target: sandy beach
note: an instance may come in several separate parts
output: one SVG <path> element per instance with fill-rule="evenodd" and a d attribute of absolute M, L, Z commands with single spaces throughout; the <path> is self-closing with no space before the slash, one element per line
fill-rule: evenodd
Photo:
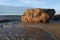
<path fill-rule="evenodd" d="M 38 40 L 60 40 L 60 22 L 57 22 L 57 21 L 51 21 L 51 22 L 47 22 L 47 23 L 23 23 L 23 22 L 22 23 L 20 19 L 16 21 L 14 20 L 14 21 L 10 21 L 10 22 L 3 22 L 3 23 L 0 23 L 0 38 L 1 38 L 1 40 L 5 40 L 5 39 L 7 40 L 8 39 L 10 40 L 10 39 L 13 40 L 14 39 L 14 40 L 17 39 L 20 40 L 22 38 L 22 40 L 23 40 L 23 37 L 20 36 L 24 34 L 21 34 L 21 32 L 24 33 L 25 35 L 27 35 L 27 36 L 24 36 L 25 38 L 30 39 L 30 37 L 32 37 L 32 39 L 31 40 L 37 40 L 38 39 Z M 33 34 L 35 37 L 32 37 Z M 10 35 L 10 33 L 13 33 Z M 15 17 L 13 17 L 14 19 Z M 22 31 L 20 32 L 20 31 Z M 30 36 L 28 37 L 28 36 Z M 34 38 L 36 38 L 34 39 Z M 12 17 L 11 17 L 12 18 Z M 17 17 L 16 17 L 17 18 Z M 26 34 L 25 33 L 26 33 Z M 15 35 L 15 36 L 14 35 Z M 40 36 L 39 35 L 40 35 Z M 20 37 L 21 37 L 21 38 Z M 20 39 L 19 39 L 20 38 Z M 25 40 L 26 40 L 26 39 Z"/>
<path fill-rule="evenodd" d="M 58 23 L 52 22 L 54 23 L 50 23 L 45 25 L 45 29 L 48 30 L 48 31 L 53 33 L 58 39 L 59 40 L 60 40 L 60 23 Z"/>

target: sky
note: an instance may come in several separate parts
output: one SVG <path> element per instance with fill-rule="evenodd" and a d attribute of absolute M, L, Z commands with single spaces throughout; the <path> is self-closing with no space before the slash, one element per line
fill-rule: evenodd
<path fill-rule="evenodd" d="M 0 0 L 0 5 L 6 5 L 11 6 L 24 7 L 30 7 L 43 8 L 54 8 L 56 10 L 60 10 L 60 0 Z"/>
<path fill-rule="evenodd" d="M 46 8 L 55 8 L 56 10 L 60 10 L 60 0 L 0 0 L 0 5 L 6 5 L 13 6 L 17 6 L 21 7 L 19 6 L 24 7 L 33 7 Z"/>

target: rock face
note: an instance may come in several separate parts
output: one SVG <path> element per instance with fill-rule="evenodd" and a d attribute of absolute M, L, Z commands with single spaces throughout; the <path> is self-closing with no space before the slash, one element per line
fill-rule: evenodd
<path fill-rule="evenodd" d="M 51 19 L 54 14 L 55 14 L 55 10 L 53 9 L 44 9 L 36 8 L 34 9 L 27 9 L 24 13 L 21 18 L 22 22 L 45 22 L 50 19 Z"/>

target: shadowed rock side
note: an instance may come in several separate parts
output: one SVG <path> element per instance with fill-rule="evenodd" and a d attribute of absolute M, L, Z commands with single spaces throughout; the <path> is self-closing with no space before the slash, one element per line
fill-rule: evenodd
<path fill-rule="evenodd" d="M 60 14 L 56 15 L 54 15 L 51 20 L 60 20 Z"/>
<path fill-rule="evenodd" d="M 13 28 L 0 28 L 0 40 L 55 40 L 53 36 L 47 32 L 40 28 L 28 27 L 19 27 L 21 28 L 17 27 L 18 28 L 15 27 Z"/>
<path fill-rule="evenodd" d="M 46 22 L 52 18 L 53 15 L 54 17 L 55 11 L 54 9 L 44 9 L 36 8 L 34 9 L 27 9 L 24 13 L 21 18 L 22 22 Z"/>

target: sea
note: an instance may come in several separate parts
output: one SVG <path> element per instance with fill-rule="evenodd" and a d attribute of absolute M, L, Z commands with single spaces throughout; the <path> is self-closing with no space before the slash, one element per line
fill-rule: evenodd
<path fill-rule="evenodd" d="M 12 25 L 19 24 L 21 21 L 21 15 L 0 15 L 0 26 L 6 25 L 10 25 L 8 24 Z"/>

